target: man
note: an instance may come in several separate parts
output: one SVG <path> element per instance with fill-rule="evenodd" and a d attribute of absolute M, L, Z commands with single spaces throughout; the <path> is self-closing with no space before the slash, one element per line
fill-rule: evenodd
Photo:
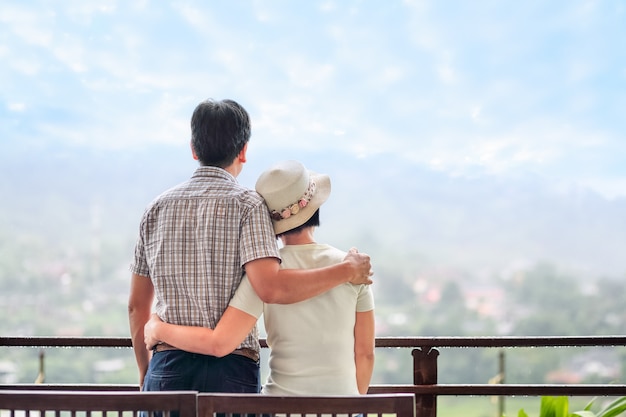
<path fill-rule="evenodd" d="M 144 325 L 150 317 L 152 303 L 156 299 L 156 313 L 167 323 L 215 328 L 245 272 L 258 296 L 266 303 L 288 304 L 308 299 L 346 282 L 357 284 L 371 284 L 369 256 L 351 250 L 342 263 L 324 268 L 303 270 L 280 269 L 280 258 L 268 209 L 257 193 L 239 185 L 236 180 L 246 161 L 247 146 L 250 136 L 250 120 L 246 110 L 233 100 L 207 100 L 196 106 L 191 119 L 191 154 L 200 164 L 190 180 L 163 193 L 148 206 L 142 218 L 131 271 L 132 279 L 128 305 L 130 329 L 142 390 L 196 390 L 202 392 L 260 392 L 258 332 L 253 331 L 234 353 L 220 358 L 183 351 L 164 344 L 157 345 L 151 358 L 144 344 Z"/>

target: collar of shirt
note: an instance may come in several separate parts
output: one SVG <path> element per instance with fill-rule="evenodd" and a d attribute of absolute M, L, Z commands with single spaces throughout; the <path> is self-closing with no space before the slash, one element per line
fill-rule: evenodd
<path fill-rule="evenodd" d="M 210 166 L 199 166 L 196 170 L 192 176 L 192 179 L 201 178 L 215 177 L 230 181 L 237 183 L 237 181 L 235 177 L 227 171 L 222 168 L 218 167 Z"/>

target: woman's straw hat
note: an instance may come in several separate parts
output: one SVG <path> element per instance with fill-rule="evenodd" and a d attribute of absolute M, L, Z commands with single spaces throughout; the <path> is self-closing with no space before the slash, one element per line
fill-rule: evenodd
<path fill-rule="evenodd" d="M 309 171 L 300 162 L 289 160 L 278 163 L 261 174 L 256 183 L 255 189 L 263 197 L 270 212 L 274 228 L 275 234 L 280 234 L 300 226 L 310 219 L 318 208 L 327 200 L 331 188 L 329 176 Z"/>

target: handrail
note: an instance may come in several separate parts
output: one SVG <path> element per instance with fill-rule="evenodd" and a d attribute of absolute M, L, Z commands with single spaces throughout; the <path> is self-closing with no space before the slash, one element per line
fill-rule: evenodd
<path fill-rule="evenodd" d="M 612 346 L 626 346 L 626 336 L 617 335 L 605 336 L 529 336 L 475 337 L 376 337 L 376 348 L 410 348 L 413 359 L 413 384 L 401 385 L 394 384 L 374 385 L 370 386 L 369 393 L 376 394 L 401 393 L 413 393 L 416 397 L 416 417 L 436 417 L 437 396 L 513 396 L 517 395 L 530 396 L 560 395 L 567 396 L 626 396 L 626 384 L 573 384 L 565 385 L 543 384 L 438 384 L 437 371 L 438 348 L 498 348 Z M 32 337 L 28 336 L 4 337 L 0 336 L 0 346 L 27 347 L 97 347 L 128 348 L 132 347 L 130 337 Z M 137 386 L 129 385 L 49 384 L 0 384 L 0 390 L 13 389 L 88 390 L 96 388 L 100 390 L 138 390 Z M 268 348 L 265 339 L 260 339 L 261 347 Z"/>
<path fill-rule="evenodd" d="M 454 347 L 483 347 L 487 348 L 506 347 L 568 347 L 591 346 L 626 346 L 626 336 L 618 335 L 609 335 L 605 336 L 512 336 L 494 337 L 376 337 L 376 348 L 413 348 Z M 0 336 L 0 346 L 27 347 L 113 347 L 117 348 L 124 347 L 132 347 L 131 339 L 127 337 L 86 337 L 78 336 L 74 337 L 42 336 L 33 337 L 29 336 Z M 266 339 L 260 339 L 261 347 L 267 348 Z"/>
<path fill-rule="evenodd" d="M 376 338 L 376 347 L 467 347 L 485 347 L 489 348 L 504 347 L 567 347 L 590 346 L 626 346 L 626 336 L 618 335 L 608 335 L 606 336 L 521 336 L 483 337 L 380 337 Z"/>
<path fill-rule="evenodd" d="M 382 384 L 380 385 L 371 385 L 368 393 L 375 394 L 408 393 L 419 395 L 458 396 L 566 396 L 621 396 L 626 395 L 626 385 L 582 384 L 573 385 L 557 384 L 444 384 L 422 385 L 398 384 Z M 21 384 L 0 384 L 0 390 L 27 390 L 32 391 L 36 390 L 51 391 L 139 391 L 138 384 L 44 384 L 23 383 Z"/>
<path fill-rule="evenodd" d="M 603 384 L 578 384 L 574 385 L 558 384 L 449 384 L 415 385 L 387 384 L 371 386 L 369 392 L 378 394 L 403 392 L 419 395 L 452 396 L 573 396 L 626 396 L 626 385 L 622 384 L 607 385 Z"/>
<path fill-rule="evenodd" d="M 130 337 L 62 337 L 54 336 L 32 337 L 28 336 L 24 337 L 18 336 L 13 337 L 0 337 L 0 346 L 27 347 L 111 347 L 115 348 L 128 347 L 132 347 L 132 343 Z"/>

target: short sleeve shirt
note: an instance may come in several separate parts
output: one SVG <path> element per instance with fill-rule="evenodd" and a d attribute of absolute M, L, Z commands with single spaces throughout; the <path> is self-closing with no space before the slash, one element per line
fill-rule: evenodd
<path fill-rule="evenodd" d="M 248 280 L 245 276 L 229 305 L 256 317 L 263 314 L 270 353 L 269 364 L 270 372 L 262 390 L 263 394 L 283 395 L 358 395 L 354 354 L 354 330 L 357 312 L 366 312 L 374 309 L 373 293 L 369 285 L 342 284 L 322 294 L 300 302 L 286 305 L 264 304 L 255 293 Z M 282 268 L 308 269 L 333 265 L 342 261 L 347 253 L 326 244 L 286 245 L 279 251 L 283 260 Z"/>
<path fill-rule="evenodd" d="M 224 312 L 241 281 L 246 263 L 257 259 L 271 257 L 280 259 L 277 244 L 268 210 L 261 196 L 254 191 L 241 186 L 231 174 L 219 167 L 198 167 L 190 180 L 167 191 L 155 199 L 147 208 L 142 218 L 131 271 L 136 274 L 149 277 L 155 288 L 156 312 L 162 320 L 173 324 L 214 328 Z M 241 345 L 258 351 L 258 332 L 256 327 Z"/>

